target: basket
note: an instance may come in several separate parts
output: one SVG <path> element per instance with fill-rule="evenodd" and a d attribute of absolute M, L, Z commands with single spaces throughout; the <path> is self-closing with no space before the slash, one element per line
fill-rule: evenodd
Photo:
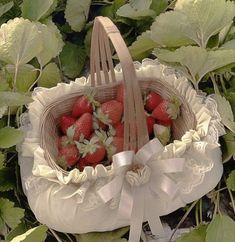
<path fill-rule="evenodd" d="M 156 60 L 146 60 L 141 63 L 133 63 L 127 48 L 117 28 L 107 17 L 96 17 L 92 35 L 90 69 L 91 73 L 88 79 L 82 78 L 68 84 L 63 83 L 54 88 L 48 89 L 43 88 L 35 90 L 33 103 L 29 105 L 29 112 L 24 118 L 29 119 L 30 125 L 23 122 L 26 132 L 26 137 L 21 148 L 20 159 L 23 184 L 30 206 L 38 220 L 59 231 L 73 233 L 82 233 L 94 231 L 106 231 L 129 225 L 131 225 L 130 236 L 130 242 L 137 242 L 140 236 L 142 222 L 148 221 L 153 233 L 162 237 L 164 233 L 158 216 L 167 214 L 202 196 L 215 187 L 222 175 L 221 154 L 218 142 L 218 136 L 224 133 L 216 107 L 216 103 L 209 97 L 198 95 L 187 80 L 172 69 L 162 65 Z M 77 169 L 67 172 L 56 164 L 58 149 L 55 141 L 59 136 L 57 127 L 58 119 L 61 115 L 70 111 L 74 102 L 88 87 L 96 90 L 95 99 L 101 102 L 114 98 L 118 86 L 121 81 L 124 85 L 124 151 L 113 157 L 113 164 L 109 166 L 98 165 L 94 168 L 88 166 L 81 172 Z M 149 141 L 145 118 L 144 107 L 141 95 L 147 89 L 151 89 L 166 99 L 176 95 L 182 103 L 179 117 L 173 121 L 172 132 L 174 142 L 164 147 L 156 139 Z M 114 68 L 112 60 L 110 41 L 113 45 L 120 61 L 119 65 Z M 24 167 L 30 163 L 33 170 L 25 174 Z M 133 171 L 133 165 L 141 165 L 138 172 Z"/>

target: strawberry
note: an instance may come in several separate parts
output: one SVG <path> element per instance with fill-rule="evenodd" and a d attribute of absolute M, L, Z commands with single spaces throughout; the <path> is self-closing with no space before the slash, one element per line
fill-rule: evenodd
<path fill-rule="evenodd" d="M 124 124 L 119 122 L 116 124 L 115 123 L 113 127 L 115 130 L 115 136 L 118 137 L 124 137 Z"/>
<path fill-rule="evenodd" d="M 58 147 L 59 149 L 66 146 L 70 144 L 74 144 L 73 140 L 70 139 L 66 136 L 61 136 L 60 138 L 59 136 L 58 143 Z"/>
<path fill-rule="evenodd" d="M 71 145 L 64 146 L 59 149 L 59 155 L 60 163 L 62 159 L 63 160 L 66 162 L 67 166 L 74 166 L 77 162 L 79 158 L 79 152 L 76 146 L 77 145 L 75 145 L 69 144 Z"/>
<path fill-rule="evenodd" d="M 169 120 L 158 120 L 158 124 L 160 124 L 164 126 L 172 126 L 173 121 L 171 119 Z"/>
<path fill-rule="evenodd" d="M 155 123 L 155 119 L 154 118 L 150 116 L 146 116 L 146 120 L 147 124 L 148 133 L 150 136 L 153 132 L 153 127 Z"/>
<path fill-rule="evenodd" d="M 116 96 L 116 100 L 121 103 L 123 104 L 124 102 L 124 85 L 122 84 L 118 86 Z"/>
<path fill-rule="evenodd" d="M 111 124 L 113 125 L 117 123 L 121 120 L 123 112 L 123 104 L 115 100 L 111 100 L 102 104 L 100 108 L 97 111 L 96 117 L 102 122 L 106 124 Z"/>
<path fill-rule="evenodd" d="M 123 151 L 124 143 L 124 141 L 123 137 L 108 137 L 106 141 L 105 140 L 106 151 L 107 149 L 108 160 L 111 160 L 112 156 L 115 154 Z"/>
<path fill-rule="evenodd" d="M 72 108 L 72 116 L 76 118 L 80 117 L 82 114 L 87 113 L 92 113 L 95 108 L 95 106 L 98 106 L 99 104 L 98 102 L 94 100 L 94 92 L 92 91 L 88 91 L 85 95 L 78 97 L 78 98 L 74 104 Z"/>
<path fill-rule="evenodd" d="M 86 140 L 85 139 L 83 143 L 75 142 L 79 150 L 82 155 L 82 158 L 84 158 L 87 164 L 97 164 L 101 162 L 104 159 L 106 152 L 104 145 L 100 142 L 98 138 L 95 135 L 90 141 Z"/>
<path fill-rule="evenodd" d="M 123 151 L 124 141 L 125 140 L 121 137 L 113 137 L 112 145 L 115 147 L 115 153 L 118 153 Z"/>
<path fill-rule="evenodd" d="M 68 128 L 74 124 L 76 120 L 76 119 L 69 115 L 62 115 L 59 119 L 59 126 L 61 130 L 64 133 L 62 134 L 66 134 Z"/>
<path fill-rule="evenodd" d="M 178 99 L 176 98 L 172 98 L 170 101 L 166 100 L 164 100 L 154 109 L 152 113 L 152 117 L 159 121 L 163 121 L 169 123 L 173 120 L 171 119 L 176 119 L 179 113 L 180 109 L 180 103 Z"/>
<path fill-rule="evenodd" d="M 67 131 L 67 136 L 72 139 L 75 140 L 79 140 L 83 137 L 87 139 L 88 139 L 91 134 L 93 129 L 92 126 L 92 115 L 89 113 L 84 113 Z"/>
<path fill-rule="evenodd" d="M 163 100 L 161 96 L 156 93 L 152 91 L 150 91 L 147 95 L 145 99 L 145 109 L 150 112 L 154 110 L 162 101 Z"/>
<path fill-rule="evenodd" d="M 164 125 L 154 124 L 153 130 L 154 128 L 154 133 L 155 137 L 157 137 L 162 144 L 163 145 L 168 145 L 166 144 L 170 142 L 171 135 L 170 134 L 170 127 L 162 126 Z"/>

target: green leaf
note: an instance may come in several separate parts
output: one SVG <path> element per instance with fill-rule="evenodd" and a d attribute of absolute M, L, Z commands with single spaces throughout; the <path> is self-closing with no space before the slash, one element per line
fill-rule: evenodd
<path fill-rule="evenodd" d="M 9 148 L 15 145 L 21 141 L 22 141 L 23 137 L 24 137 L 23 132 L 12 127 L 5 127 L 0 129 L 0 148 Z"/>
<path fill-rule="evenodd" d="M 86 57 L 86 51 L 84 47 L 80 45 L 77 45 L 67 42 L 64 47 L 60 55 L 60 57 L 62 68 L 63 73 L 70 78 L 74 78 L 78 76 L 82 69 L 85 63 Z"/>
<path fill-rule="evenodd" d="M 152 0 L 152 4 L 151 4 L 150 8 L 155 11 L 157 17 L 160 13 L 162 13 L 167 9 L 168 5 L 168 1 L 166 0 Z"/>
<path fill-rule="evenodd" d="M 235 234 L 235 222 L 229 217 L 225 215 L 217 215 L 208 226 L 207 231 L 206 238 L 206 242 L 234 242 Z"/>
<path fill-rule="evenodd" d="M 5 166 L 5 161 L 6 157 L 5 154 L 0 151 L 0 170 L 4 168 Z"/>
<path fill-rule="evenodd" d="M 235 170 L 234 170 L 230 172 L 229 177 L 228 177 L 226 182 L 229 189 L 233 191 L 235 191 Z"/>
<path fill-rule="evenodd" d="M 29 230 L 23 234 L 18 236 L 11 240 L 11 242 L 41 242 L 45 241 L 46 237 L 47 237 L 47 230 L 48 230 L 47 226 L 43 225 L 40 225 L 40 226 L 33 228 Z"/>
<path fill-rule="evenodd" d="M 36 56 L 41 66 L 43 66 L 47 64 L 52 58 L 54 58 L 59 55 L 59 54 L 62 50 L 63 44 L 62 37 L 58 32 L 58 31 L 57 27 L 50 22 L 49 23 L 48 21 L 44 23 L 48 23 L 48 27 L 46 24 L 36 23 L 37 26 L 39 31 L 42 33 L 42 38 L 43 48 Z"/>
<path fill-rule="evenodd" d="M 206 49 L 207 43 L 211 36 L 215 35 L 222 29 L 227 25 L 232 22 L 234 16 L 235 6 L 231 1 L 217 0 L 199 0 L 195 1 L 191 0 L 177 0 L 174 11 L 167 12 L 157 17 L 154 23 L 151 28 L 152 32 L 152 36 L 155 41 L 160 44 L 164 46 L 178 47 L 178 46 L 191 44 L 192 42 Z"/>
<path fill-rule="evenodd" d="M 77 242 L 111 242 L 115 241 L 120 242 L 118 241 L 122 242 L 121 237 L 126 234 L 129 230 L 129 227 L 125 227 L 123 228 L 108 232 L 95 232 L 91 233 L 83 234 L 76 235 L 76 238 Z"/>
<path fill-rule="evenodd" d="M 9 92 L 5 91 L 7 92 L 0 92 L 0 107 L 5 106 L 19 106 L 27 104 L 33 101 L 31 97 L 27 96 L 26 95 L 15 92 Z"/>
<path fill-rule="evenodd" d="M 222 155 L 223 163 L 227 162 L 228 161 L 232 158 L 235 153 L 235 139 L 234 134 L 230 131 L 228 131 L 226 135 L 224 135 L 220 141 L 221 142 L 222 150 Z"/>
<path fill-rule="evenodd" d="M 19 65 L 23 65 L 27 63 L 31 60 L 41 51 L 42 47 L 41 35 L 36 25 L 32 23 L 28 20 L 21 18 L 16 18 L 9 21 L 1 26 L 0 31 L 0 59 L 5 62 L 10 64 Z"/>
<path fill-rule="evenodd" d="M 20 92 L 27 92 L 36 79 L 38 72 L 33 65 L 26 64 L 19 67 L 16 80 L 16 89 Z M 6 72 L 8 75 L 8 81 L 13 84 L 15 72 L 15 66 L 13 65 L 6 65 L 4 68 Z"/>
<path fill-rule="evenodd" d="M 55 63 L 50 63 L 43 69 L 42 74 L 38 81 L 38 85 L 42 87 L 46 87 L 49 88 L 55 86 L 61 81 L 60 72 L 60 71 Z"/>
<path fill-rule="evenodd" d="M 26 227 L 25 223 L 20 223 L 17 227 L 9 232 L 6 237 L 7 240 L 10 241 L 15 237 L 26 232 L 27 231 L 27 227 Z"/>
<path fill-rule="evenodd" d="M 150 7 L 152 0 L 131 0 L 130 3 L 128 3 L 122 6 L 117 10 L 116 14 L 119 16 L 128 18 L 136 20 L 139 20 L 148 17 L 155 17 L 155 11 L 153 11 Z"/>
<path fill-rule="evenodd" d="M 23 0 L 23 2 L 21 6 L 22 13 L 22 17 L 27 18 L 30 20 L 32 20 L 37 21 L 41 19 L 41 17 L 45 15 L 52 5 L 54 1 L 52 0 Z"/>
<path fill-rule="evenodd" d="M 12 229 L 13 229 L 22 221 L 19 221 L 23 218 L 24 214 L 24 209 L 14 207 L 14 203 L 10 201 L 7 199 L 0 198 L 0 227 L 1 225 L 0 231 L 3 227 L 3 225 L 4 223 Z"/>
<path fill-rule="evenodd" d="M 231 50 L 220 50 L 220 49 L 213 51 L 208 51 L 200 47 L 192 46 L 183 47 L 179 48 L 174 51 L 170 51 L 162 49 L 156 49 L 155 52 L 157 56 L 161 61 L 166 62 L 171 65 L 180 70 L 192 81 L 195 86 L 200 82 L 203 76 L 210 72 L 225 66 L 231 64 L 235 63 L 234 55 L 235 57 L 235 51 Z"/>
<path fill-rule="evenodd" d="M 191 232 L 184 235 L 180 238 L 176 240 L 178 241 L 175 242 L 190 242 L 188 241 L 197 242 L 205 242 L 206 235 L 207 225 L 200 225 L 200 226 L 193 230 Z"/>
<path fill-rule="evenodd" d="M 232 40 L 231 40 L 227 42 L 223 45 L 222 44 L 221 49 L 231 50 L 235 50 L 235 39 L 234 39 Z"/>
<path fill-rule="evenodd" d="M 13 190 L 15 187 L 15 182 L 14 184 L 15 178 L 15 173 L 14 169 L 7 168 L 4 168 L 0 169 L 0 192 L 3 192 Z"/>
<path fill-rule="evenodd" d="M 213 96 L 217 103 L 217 108 L 222 120 L 222 123 L 231 131 L 235 134 L 235 125 L 234 118 L 231 106 L 229 102 L 229 101 L 226 100 L 226 98 L 221 96 L 222 95 L 216 94 Z"/>
<path fill-rule="evenodd" d="M 8 107 L 6 106 L 0 106 L 0 119 L 7 113 Z"/>
<path fill-rule="evenodd" d="M 80 1 L 74 0 L 68 0 L 67 3 L 65 11 L 65 17 L 67 21 L 70 25 L 73 30 L 79 32 L 82 30 L 88 18 L 89 11 L 91 3 L 91 0 L 78 0 Z"/>
<path fill-rule="evenodd" d="M 11 9 L 14 5 L 15 4 L 11 1 L 12 2 L 9 2 L 5 4 L 1 4 L 0 7 L 0 17 Z"/>
<path fill-rule="evenodd" d="M 158 47 L 158 46 L 151 38 L 151 33 L 150 31 L 146 31 L 139 36 L 138 37 L 136 41 L 132 43 L 132 44 L 129 48 L 129 50 L 133 59 L 136 60 L 140 60 L 144 58 L 149 56 L 154 48 Z"/>

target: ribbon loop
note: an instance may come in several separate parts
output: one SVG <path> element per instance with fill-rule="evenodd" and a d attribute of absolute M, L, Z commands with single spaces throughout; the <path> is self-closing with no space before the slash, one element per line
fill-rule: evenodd
<path fill-rule="evenodd" d="M 102 187 L 98 192 L 105 204 L 120 193 L 120 201 L 118 211 L 118 218 L 126 218 L 131 210 L 130 233 L 129 242 L 134 242 L 139 241 L 142 223 L 146 218 L 148 221 L 153 234 L 160 236 L 162 236 L 164 232 L 159 217 L 156 206 L 160 197 L 164 194 L 168 200 L 172 200 L 177 194 L 178 190 L 178 186 L 173 179 L 166 174 L 182 172 L 185 164 L 185 159 L 181 158 L 175 158 L 159 160 L 159 155 L 164 149 L 159 140 L 155 138 L 142 147 L 135 155 L 133 151 L 125 151 L 118 153 L 113 156 L 113 167 L 115 172 L 115 176 L 112 181 Z M 145 207 L 149 206 L 147 210 Z"/>

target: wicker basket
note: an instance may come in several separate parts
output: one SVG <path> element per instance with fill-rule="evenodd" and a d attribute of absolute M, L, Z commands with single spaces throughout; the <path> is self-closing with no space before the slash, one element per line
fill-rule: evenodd
<path fill-rule="evenodd" d="M 216 186 L 222 174 L 221 154 L 218 142 L 218 136 L 224 133 L 216 107 L 216 103 L 209 97 L 198 95 L 189 83 L 186 78 L 174 74 L 165 75 L 168 68 L 156 62 L 148 60 L 142 64 L 133 63 L 127 48 L 117 28 L 107 17 L 96 17 L 94 24 L 91 48 L 91 73 L 88 79 L 82 78 L 69 84 L 59 84 L 56 88 L 35 90 L 34 102 L 30 104 L 28 117 L 31 125 L 25 125 L 26 136 L 19 159 L 21 163 L 21 173 L 24 187 L 30 206 L 38 220 L 59 231 L 73 233 L 84 233 L 94 231 L 107 231 L 126 226 L 131 224 L 130 241 L 137 242 L 140 235 L 142 221 L 149 221 L 151 227 L 154 234 L 161 234 L 161 228 L 159 216 L 167 214 L 204 195 Z M 148 149 L 153 153 L 150 160 L 154 158 L 151 162 L 155 169 L 148 169 L 145 161 L 142 183 L 134 187 L 127 183 L 125 177 L 131 168 L 119 169 L 114 161 L 110 166 L 106 167 L 100 164 L 93 168 L 88 166 L 81 172 L 76 168 L 71 171 L 65 171 L 55 163 L 57 158 L 58 120 L 62 114 L 70 112 L 77 97 L 81 96 L 88 87 L 96 90 L 95 99 L 102 103 L 115 97 L 117 88 L 121 81 L 124 85 L 124 153 L 127 158 L 130 153 L 134 157 L 130 164 L 135 164 L 137 158 L 150 156 Z M 181 102 L 180 114 L 177 119 L 173 121 L 172 132 L 174 141 L 165 147 L 159 144 L 151 149 L 151 145 L 153 140 L 149 141 L 142 98 L 142 94 L 147 88 L 161 95 L 165 100 L 173 96 L 177 96 Z M 120 65 L 114 68 L 110 43 L 112 43 L 120 61 Z M 155 194 L 149 191 L 147 187 L 150 181 Z M 29 162 L 33 168 L 29 172 Z M 135 156 L 134 151 L 138 151 Z"/>

